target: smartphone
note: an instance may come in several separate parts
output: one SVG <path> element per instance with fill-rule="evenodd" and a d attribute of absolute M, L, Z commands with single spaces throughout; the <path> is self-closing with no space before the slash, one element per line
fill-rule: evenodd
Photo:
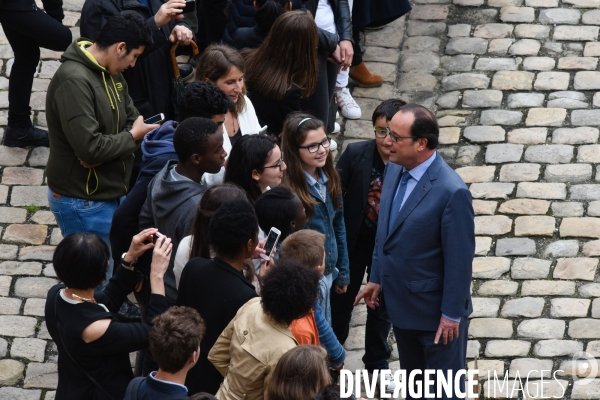
<path fill-rule="evenodd" d="M 276 228 L 272 227 L 267 237 L 266 242 L 264 246 L 265 254 L 260 254 L 261 258 L 269 261 L 272 254 L 275 249 L 281 233 L 281 231 Z"/>
<path fill-rule="evenodd" d="M 266 125 L 260 129 L 259 134 L 259 135 L 262 134 L 266 134 L 267 132 L 268 126 Z"/>
<path fill-rule="evenodd" d="M 154 116 L 144 120 L 144 123 L 147 124 L 156 124 L 164 121 L 165 119 L 165 117 L 163 113 L 161 113 Z"/>
<path fill-rule="evenodd" d="M 190 1 L 186 1 L 186 4 L 184 8 L 183 9 L 183 14 L 189 13 L 195 11 L 196 6 L 195 1 L 196 0 L 192 0 Z"/>
<path fill-rule="evenodd" d="M 158 239 L 163 236 L 165 236 L 159 232 L 156 232 L 153 236 L 153 243 L 157 243 Z"/>

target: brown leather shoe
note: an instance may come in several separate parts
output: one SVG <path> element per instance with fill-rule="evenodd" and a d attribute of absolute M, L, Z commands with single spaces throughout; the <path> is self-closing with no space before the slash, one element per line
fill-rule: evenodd
<path fill-rule="evenodd" d="M 378 87 L 382 86 L 383 80 L 382 76 L 371 73 L 363 62 L 355 66 L 350 68 L 350 76 L 356 84 L 360 87 L 371 88 Z"/>

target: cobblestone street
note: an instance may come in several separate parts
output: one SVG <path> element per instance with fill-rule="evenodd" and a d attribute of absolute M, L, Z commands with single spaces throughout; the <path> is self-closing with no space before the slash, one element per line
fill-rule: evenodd
<path fill-rule="evenodd" d="M 435 111 L 441 128 L 439 153 L 455 168 L 472 192 L 477 240 L 472 289 L 474 311 L 469 320 L 469 368 L 477 354 L 483 395 L 493 396 L 493 387 L 486 382 L 488 371 L 522 377 L 534 370 L 527 385 L 533 398 L 543 369 L 545 396 L 560 396 L 564 385 L 567 399 L 600 399 L 600 378 L 582 385 L 577 380 L 590 374 L 582 363 L 572 364 L 573 355 L 581 350 L 600 358 L 600 277 L 597 269 L 600 252 L 600 82 L 599 60 L 600 0 L 452 0 L 411 0 L 413 12 L 380 30 L 368 30 L 365 36 L 365 61 L 370 70 L 385 77 L 383 87 L 372 89 L 356 88 L 352 91 L 363 112 L 360 120 L 342 121 L 342 135 L 335 139 L 345 148 L 349 142 L 373 138 L 371 115 L 379 101 L 394 97 L 424 105 Z M 48 148 L 23 149 L 0 147 L 0 399 L 52 400 L 57 383 L 56 352 L 43 320 L 46 291 L 57 282 L 51 263 L 52 252 L 62 237 L 47 203 L 44 169 L 48 155 Z M 42 49 L 42 58 L 35 81 L 31 101 L 35 126 L 46 127 L 45 99 L 48 83 L 59 64 L 60 54 Z M 346 369 L 362 369 L 366 308 L 362 303 L 354 312 L 347 350 Z M 0 138 L 7 122 L 8 84 L 13 54 L 4 35 L 0 29 Z M 79 37 L 78 23 L 82 0 L 66 0 L 64 24 L 70 26 L 75 38 Z M 395 346 L 391 367 L 399 368 Z M 512 395 L 523 398 L 522 391 Z"/>

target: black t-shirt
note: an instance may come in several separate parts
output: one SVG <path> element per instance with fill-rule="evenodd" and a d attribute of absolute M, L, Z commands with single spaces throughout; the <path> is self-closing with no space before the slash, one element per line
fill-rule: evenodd
<path fill-rule="evenodd" d="M 229 137 L 230 141 L 232 147 L 238 139 L 242 137 L 242 132 L 241 127 L 240 127 L 234 136 L 231 136 Z"/>
<path fill-rule="evenodd" d="M 367 199 L 367 204 L 364 213 L 363 221 L 357 238 L 356 247 L 370 251 L 374 249 L 377 228 L 380 200 L 383 182 L 383 174 L 385 165 L 376 147 L 373 156 L 373 163 L 371 171 L 371 176 Z"/>

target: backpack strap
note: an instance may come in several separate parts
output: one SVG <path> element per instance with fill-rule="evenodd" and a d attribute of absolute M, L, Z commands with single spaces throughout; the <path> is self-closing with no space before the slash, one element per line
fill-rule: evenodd
<path fill-rule="evenodd" d="M 142 382 L 145 381 L 146 377 L 135 377 L 129 384 L 127 388 L 124 400 L 137 400 L 138 396 L 139 389 L 141 385 Z"/>

